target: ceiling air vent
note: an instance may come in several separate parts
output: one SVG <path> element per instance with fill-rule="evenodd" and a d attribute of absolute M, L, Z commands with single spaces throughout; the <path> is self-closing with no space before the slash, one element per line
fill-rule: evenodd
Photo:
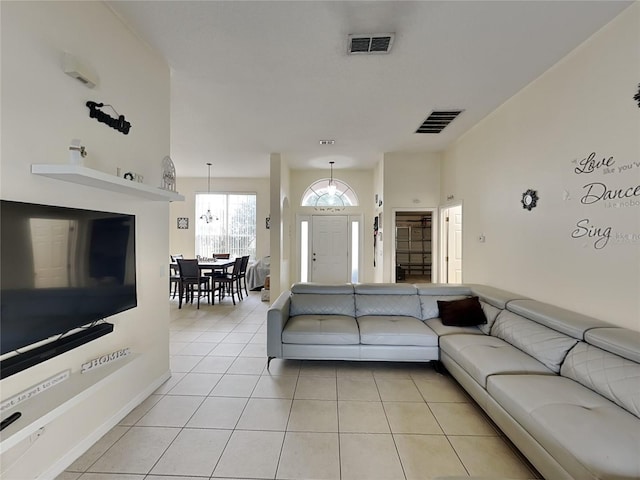
<path fill-rule="evenodd" d="M 439 133 L 455 119 L 464 110 L 449 110 L 445 111 L 433 111 L 414 133 L 431 133 L 435 134 Z"/>
<path fill-rule="evenodd" d="M 394 40 L 395 34 L 391 33 L 385 34 L 365 34 L 357 35 L 353 34 L 348 36 L 348 54 L 370 54 L 387 53 L 389 52 Z"/>

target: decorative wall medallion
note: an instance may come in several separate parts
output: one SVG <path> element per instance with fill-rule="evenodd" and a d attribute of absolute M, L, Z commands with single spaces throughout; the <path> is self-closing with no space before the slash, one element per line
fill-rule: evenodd
<path fill-rule="evenodd" d="M 180 229 L 188 229 L 189 227 L 189 221 L 188 217 L 177 217 L 177 228 Z"/>
<path fill-rule="evenodd" d="M 524 209 L 531 210 L 537 206 L 537 202 L 539 198 L 535 190 L 528 189 L 527 191 L 523 193 L 521 202 Z"/>

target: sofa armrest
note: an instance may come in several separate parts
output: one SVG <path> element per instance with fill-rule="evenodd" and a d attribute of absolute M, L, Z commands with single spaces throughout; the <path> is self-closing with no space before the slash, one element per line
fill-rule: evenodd
<path fill-rule="evenodd" d="M 287 290 L 280 295 L 276 301 L 272 304 L 267 313 L 267 353 L 268 357 L 273 357 L 282 358 L 282 332 L 289 318 L 290 304 L 290 298 L 291 292 Z"/>

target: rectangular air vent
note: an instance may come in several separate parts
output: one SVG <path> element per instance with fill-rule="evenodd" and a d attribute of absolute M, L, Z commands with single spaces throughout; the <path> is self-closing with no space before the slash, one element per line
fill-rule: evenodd
<path fill-rule="evenodd" d="M 431 133 L 435 134 L 439 133 L 455 119 L 458 115 L 465 110 L 449 110 L 447 111 L 433 111 L 414 133 Z"/>
<path fill-rule="evenodd" d="M 390 33 L 384 34 L 351 34 L 348 38 L 348 54 L 370 54 L 387 53 L 389 52 L 396 34 Z"/>

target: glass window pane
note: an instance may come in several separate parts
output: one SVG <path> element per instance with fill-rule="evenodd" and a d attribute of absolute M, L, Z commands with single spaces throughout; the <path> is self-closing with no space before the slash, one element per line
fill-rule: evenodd
<path fill-rule="evenodd" d="M 358 206 L 358 199 L 354 191 L 345 183 L 334 178 L 334 184 L 336 187 L 336 191 L 334 195 L 329 195 L 329 179 L 322 179 L 314 183 L 307 188 L 302 197 L 301 206 Z"/>
<path fill-rule="evenodd" d="M 196 239 L 195 251 L 197 256 L 209 258 L 218 253 L 229 253 L 233 256 L 249 255 L 254 258 L 256 254 L 256 194 L 227 194 L 213 193 L 211 194 L 196 194 Z"/>
<path fill-rule="evenodd" d="M 301 222 L 301 235 L 300 239 L 301 247 L 301 253 L 300 257 L 301 267 L 301 275 L 300 282 L 308 282 L 308 268 L 309 254 L 308 250 L 309 240 L 308 242 L 309 236 L 308 230 L 309 228 L 309 222 L 305 220 Z"/>
<path fill-rule="evenodd" d="M 351 283 L 357 283 L 359 278 L 359 270 L 358 266 L 359 262 L 359 221 L 351 221 L 351 237 L 352 241 L 351 250 Z"/>

